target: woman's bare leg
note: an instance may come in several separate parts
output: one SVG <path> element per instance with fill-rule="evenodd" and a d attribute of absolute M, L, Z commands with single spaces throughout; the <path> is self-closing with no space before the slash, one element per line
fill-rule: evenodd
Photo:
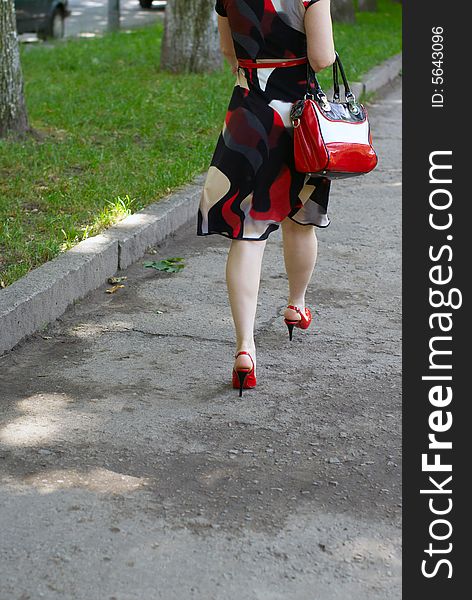
<path fill-rule="evenodd" d="M 289 218 L 285 218 L 282 222 L 283 245 L 285 266 L 288 278 L 289 286 L 289 293 L 288 304 L 297 306 L 304 311 L 305 306 L 305 294 L 314 269 L 317 257 L 317 239 L 314 226 L 310 225 L 300 225 Z M 285 309 L 284 316 L 289 319 L 294 320 L 298 320 L 301 318 L 296 311 L 289 309 Z"/>
<path fill-rule="evenodd" d="M 226 279 L 230 303 L 236 334 L 236 351 L 248 351 L 255 360 L 254 326 L 261 270 L 262 260 L 266 242 L 253 240 L 232 240 L 226 266 Z M 241 368 L 251 367 L 252 363 L 247 355 L 242 355 L 236 359 L 235 366 Z"/>

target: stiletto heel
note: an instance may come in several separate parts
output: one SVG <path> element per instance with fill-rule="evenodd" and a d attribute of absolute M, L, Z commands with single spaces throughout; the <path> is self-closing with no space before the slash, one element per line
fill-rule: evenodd
<path fill-rule="evenodd" d="M 248 352 L 242 351 L 235 354 L 235 359 L 241 355 L 248 355 L 252 363 L 252 368 L 239 368 L 237 369 L 233 368 L 232 377 L 232 384 L 234 389 L 239 389 L 239 397 L 242 397 L 242 389 L 248 389 L 256 387 L 256 382 L 255 369 L 254 362 L 251 355 Z"/>
<path fill-rule="evenodd" d="M 284 317 L 284 321 L 287 326 L 289 333 L 289 340 L 292 341 L 293 329 L 295 327 L 302 329 L 307 329 L 312 321 L 312 315 L 310 309 L 306 308 L 303 312 L 298 306 L 288 305 L 287 308 L 296 311 L 300 315 L 300 319 L 295 321 L 285 318 Z"/>
<path fill-rule="evenodd" d="M 289 340 L 292 341 L 293 329 L 296 323 L 297 322 L 292 322 L 285 320 L 285 322 L 287 326 L 289 334 Z"/>
<path fill-rule="evenodd" d="M 247 376 L 247 371 L 237 370 L 237 374 L 239 379 L 239 397 L 242 397 L 242 392 L 245 380 Z"/>

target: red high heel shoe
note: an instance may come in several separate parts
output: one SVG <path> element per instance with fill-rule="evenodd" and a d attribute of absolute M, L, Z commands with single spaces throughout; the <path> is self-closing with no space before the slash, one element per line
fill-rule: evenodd
<path fill-rule="evenodd" d="M 252 363 L 252 368 L 241 368 L 241 367 L 237 369 L 233 368 L 232 377 L 232 384 L 234 389 L 239 389 L 239 397 L 241 397 L 243 388 L 247 389 L 256 387 L 256 378 L 255 373 L 254 362 L 251 356 L 248 352 L 244 351 L 240 351 L 235 355 L 235 359 L 241 355 L 248 355 Z"/>
<path fill-rule="evenodd" d="M 305 313 L 299 307 L 291 305 L 289 305 L 286 307 L 295 311 L 302 317 L 298 320 L 291 320 L 284 317 L 284 321 L 287 326 L 289 333 L 289 337 L 290 341 L 292 340 L 293 328 L 296 327 L 302 329 L 307 329 L 312 321 L 312 315 L 309 308 L 305 308 Z"/>

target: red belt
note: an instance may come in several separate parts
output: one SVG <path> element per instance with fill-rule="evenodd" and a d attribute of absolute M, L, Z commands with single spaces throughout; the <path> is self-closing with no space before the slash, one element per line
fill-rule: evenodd
<path fill-rule="evenodd" d="M 291 59 L 275 61 L 259 62 L 253 61 L 249 59 L 238 59 L 238 65 L 243 68 L 267 68 L 286 67 L 290 67 L 299 65 L 307 63 L 307 57 L 301 57 L 299 58 Z"/>

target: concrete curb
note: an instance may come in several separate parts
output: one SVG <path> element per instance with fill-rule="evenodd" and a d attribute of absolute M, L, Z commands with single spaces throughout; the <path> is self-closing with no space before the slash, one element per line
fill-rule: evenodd
<path fill-rule="evenodd" d="M 363 93 L 367 94 L 376 92 L 392 81 L 401 74 L 402 66 L 402 54 L 400 53 L 388 59 L 381 64 L 370 70 L 365 76 L 363 80 Z"/>
<path fill-rule="evenodd" d="M 102 234 L 83 241 L 69 251 L 36 269 L 4 290 L 0 290 L 0 355 L 11 349 L 23 339 L 58 318 L 70 305 L 101 285 L 119 269 L 123 269 L 141 258 L 148 247 L 160 242 L 196 217 L 203 182 L 205 178 L 204 174 L 196 178 L 191 184 L 122 221 Z M 396 78 L 401 73 L 402 55 L 398 54 L 368 72 L 361 83 L 353 83 L 352 88 L 357 97 L 377 91 Z"/>
<path fill-rule="evenodd" d="M 102 284 L 107 278 L 115 273 L 118 267 L 118 242 L 103 235 L 99 235 L 83 241 L 69 251 L 44 264 L 2 291 L 0 295 L 0 354 L 12 348 L 22 339 L 40 329 L 61 315 L 68 306 Z"/>
<path fill-rule="evenodd" d="M 106 231 L 103 235 L 118 242 L 118 268 L 124 269 L 142 257 L 148 247 L 160 242 L 172 233 L 195 217 L 198 207 L 203 183 L 206 175 L 200 175 L 191 184 L 160 201 L 152 204 L 141 211 L 130 216 Z"/>
<path fill-rule="evenodd" d="M 370 70 L 364 77 L 362 82 L 350 82 L 352 92 L 355 94 L 356 98 L 362 100 L 363 95 L 376 92 L 392 81 L 401 74 L 402 66 L 402 54 L 401 53 L 391 57 L 379 65 Z M 331 88 L 327 93 L 329 99 L 332 95 L 333 91 Z"/>
<path fill-rule="evenodd" d="M 124 269 L 143 256 L 148 247 L 160 242 L 195 217 L 205 176 L 200 174 L 190 185 L 130 216 L 101 234 L 85 240 L 70 250 L 34 270 L 4 290 L 0 290 L 0 355 L 11 349 L 24 338 L 41 329 L 64 313 L 67 307 L 101 285 L 119 269 Z"/>

